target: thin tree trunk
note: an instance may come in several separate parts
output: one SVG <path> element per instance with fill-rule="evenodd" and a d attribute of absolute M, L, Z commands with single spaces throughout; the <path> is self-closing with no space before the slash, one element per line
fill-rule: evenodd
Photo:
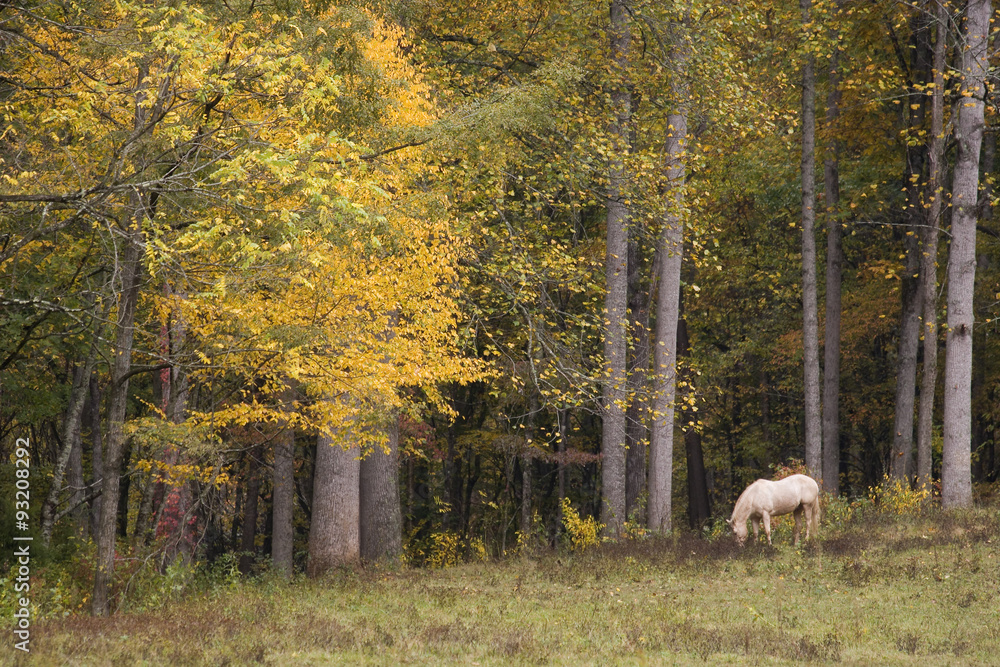
<path fill-rule="evenodd" d="M 840 111 L 840 48 L 835 48 L 830 65 L 829 88 L 827 96 L 826 122 L 828 137 L 824 162 L 824 182 L 827 230 L 825 315 L 822 417 L 823 466 L 822 489 L 835 496 L 839 491 L 840 443 L 839 412 L 843 254 L 841 221 L 839 215 L 840 186 L 839 181 L 839 161 L 840 147 L 838 122 Z"/>
<path fill-rule="evenodd" d="M 81 424 L 78 422 L 74 435 L 73 446 L 67 468 L 67 480 L 72 492 L 67 510 L 75 507 L 70 512 L 76 526 L 76 534 L 82 537 L 86 537 L 89 522 L 80 508 L 86 494 L 83 470 Z"/>
<path fill-rule="evenodd" d="M 90 413 L 88 417 L 91 442 L 91 452 L 92 486 L 99 487 L 103 478 L 103 454 L 101 416 L 101 391 L 97 376 L 92 374 L 89 380 L 90 402 Z M 96 538 L 99 528 L 103 493 L 98 495 L 91 500 L 91 534 Z"/>
<path fill-rule="evenodd" d="M 912 475 L 913 442 L 917 357 L 919 348 L 921 303 L 919 286 L 920 248 L 918 242 L 918 231 L 926 220 L 920 196 L 919 180 L 923 172 L 926 150 L 926 146 L 921 142 L 906 148 L 907 166 L 906 170 L 907 218 L 913 226 L 906 234 L 906 266 L 901 282 L 902 308 L 897 362 L 897 378 L 893 446 L 889 473 L 896 479 L 909 479 Z M 911 22 L 911 70 L 913 79 L 908 84 L 909 135 L 915 139 L 924 128 L 927 96 L 924 91 L 929 78 L 929 70 L 931 66 L 930 21 L 926 14 L 918 13 Z"/>
<path fill-rule="evenodd" d="M 802 120 L 803 124 L 801 167 L 802 213 L 803 315 L 804 359 L 805 447 L 805 463 L 811 475 L 816 478 L 822 478 L 822 420 L 820 400 L 820 374 L 819 355 L 815 223 L 815 133 L 816 125 L 814 56 L 809 55 L 803 66 Z M 804 27 L 811 22 L 810 0 L 799 0 Z"/>
<path fill-rule="evenodd" d="M 240 520 L 243 515 L 243 501 L 245 490 L 243 483 L 236 486 L 233 517 L 230 529 L 229 543 L 232 550 L 238 551 L 237 542 L 241 529 Z M 239 469 L 239 464 L 236 469 Z"/>
<path fill-rule="evenodd" d="M 636 514 L 639 510 L 639 500 L 646 486 L 646 461 L 648 430 L 646 419 L 647 406 L 645 397 L 649 376 L 649 306 L 650 290 L 642 290 L 641 271 L 642 267 L 639 244 L 633 239 L 629 244 L 629 257 L 628 261 L 630 329 L 632 334 L 631 357 L 628 367 L 628 387 L 629 403 L 626 414 L 626 444 L 628 449 L 626 456 L 626 517 L 632 520 L 642 520 Z"/>
<path fill-rule="evenodd" d="M 919 266 L 917 254 L 919 250 L 915 236 L 907 236 L 906 249 L 907 258 L 901 285 L 902 297 L 901 318 L 897 360 L 894 423 L 892 452 L 890 459 L 889 474 L 895 479 L 908 479 L 911 474 L 911 463 L 913 450 L 914 411 L 917 358 L 920 331 L 919 314 L 920 302 L 915 275 Z"/>
<path fill-rule="evenodd" d="M 158 512 L 159 517 L 166 516 L 167 522 L 161 523 L 159 519 L 153 526 L 154 533 L 166 534 L 170 541 L 165 557 L 172 561 L 179 555 L 187 562 L 191 559 L 196 542 L 194 535 L 197 526 L 189 521 L 193 517 L 192 504 L 197 496 L 190 484 L 170 485 L 166 491 L 164 505 Z M 187 326 L 179 310 L 175 309 L 171 314 L 166 350 L 172 362 L 169 372 L 168 399 L 166 417 L 171 423 L 178 424 L 185 420 L 188 405 L 189 385 L 186 369 L 177 362 L 186 340 Z M 172 465 L 184 465 L 190 462 L 185 454 L 175 447 L 171 447 L 166 460 Z M 175 294 L 168 284 L 164 288 L 165 294 Z M 182 300 L 186 295 L 182 292 L 177 295 Z"/>
<path fill-rule="evenodd" d="M 62 434 L 62 448 L 53 471 L 53 477 L 48 495 L 42 506 L 41 527 L 42 541 L 46 546 L 50 544 L 59 497 L 63 489 L 63 477 L 74 449 L 80 447 L 77 442 L 82 421 L 84 403 L 86 398 L 89 378 L 92 372 L 96 355 L 96 342 L 99 335 L 96 331 L 95 336 L 84 365 L 75 369 L 73 373 L 69 404 L 63 421 Z"/>
<path fill-rule="evenodd" d="M 318 436 L 315 464 L 307 573 L 309 577 L 317 577 L 336 567 L 358 563 L 360 559 L 359 511 L 360 473 L 359 448 L 348 440 L 354 435 L 346 428 L 342 427 L 336 431 L 334 438 L 322 431 Z"/>
<path fill-rule="evenodd" d="M 606 206 L 607 236 L 605 273 L 606 279 L 604 356 L 606 365 L 603 392 L 604 405 L 602 431 L 602 491 L 601 522 L 606 536 L 620 537 L 625 517 L 627 358 L 628 234 L 629 212 L 626 203 L 627 178 L 623 156 L 629 151 L 630 95 L 623 81 L 626 76 L 630 34 L 625 0 L 610 0 L 610 41 L 613 74 L 621 79 L 610 93 L 614 115 L 609 127 L 611 158 Z"/>
<path fill-rule="evenodd" d="M 703 450 L 698 423 L 697 413 L 692 410 L 691 400 L 682 400 L 682 414 L 681 419 L 684 437 L 687 465 L 688 497 L 688 519 L 691 529 L 700 529 L 709 519 L 711 512 Z M 683 300 L 679 319 L 677 343 L 678 354 L 691 358 L 691 349 L 686 320 L 683 315 Z M 686 373 L 686 398 L 693 399 L 693 373 L 689 367 Z"/>
<path fill-rule="evenodd" d="M 274 568 L 289 578 L 293 571 L 294 526 L 293 522 L 295 494 L 294 481 L 295 463 L 294 459 L 295 437 L 294 427 L 290 421 L 285 421 L 274 441 L 274 452 L 271 555 Z M 294 390 L 290 388 L 283 393 L 285 413 L 292 411 L 294 404 Z"/>
<path fill-rule="evenodd" d="M 567 409 L 563 408 L 558 408 L 556 413 L 557 417 L 557 424 L 559 432 L 558 445 L 559 458 L 557 466 L 558 490 L 558 521 L 561 529 L 563 522 L 563 502 L 566 495 L 566 470 L 565 459 L 567 454 L 568 444 L 568 426 L 569 414 Z"/>
<path fill-rule="evenodd" d="M 134 529 L 133 540 L 136 545 L 146 545 L 152 540 L 153 534 L 152 528 L 154 517 L 154 502 L 157 488 L 163 486 L 163 482 L 157 482 L 157 472 L 151 472 L 143 488 L 142 495 Z M 157 503 L 158 508 L 163 503 Z"/>
<path fill-rule="evenodd" d="M 964 99 L 959 106 L 956 133 L 958 148 L 954 171 L 952 194 L 952 232 L 948 270 L 948 326 L 946 344 L 942 478 L 942 504 L 944 508 L 964 507 L 972 504 L 971 471 L 971 395 L 973 303 L 976 263 L 976 232 L 980 153 L 984 128 L 984 101 L 991 0 L 969 0 L 965 21 L 962 95 Z"/>
<path fill-rule="evenodd" d="M 398 562 L 402 554 L 402 515 L 399 494 L 398 471 L 399 423 L 397 414 L 393 413 L 385 424 L 388 452 L 378 445 L 360 462 L 360 556 L 367 561 L 387 561 Z"/>
<path fill-rule="evenodd" d="M 533 392 L 529 401 L 525 444 L 521 459 L 521 470 L 522 474 L 520 520 L 519 525 L 522 541 L 530 538 L 532 527 L 532 480 L 533 458 L 531 451 L 536 435 L 536 418 L 539 411 L 538 395 Z"/>
<path fill-rule="evenodd" d="M 445 530 L 452 530 L 456 532 L 461 532 L 463 511 L 462 502 L 463 495 L 462 456 L 457 443 L 458 431 L 458 423 L 452 423 L 449 427 L 447 433 L 448 451 L 445 466 L 445 480 L 448 493 L 448 510 L 444 517 L 443 526 Z"/>
<path fill-rule="evenodd" d="M 134 338 L 134 328 L 141 274 L 143 209 L 138 194 L 132 196 L 132 209 L 134 213 L 129 219 L 125 230 L 121 264 L 117 267 L 122 285 L 117 302 L 116 339 L 113 348 L 106 452 L 103 458 L 103 507 L 96 536 L 97 548 L 91 612 L 98 617 L 106 615 L 110 612 L 109 600 L 114 569 L 114 552 L 118 514 L 115 510 L 120 493 L 122 468 L 126 441 L 124 430 L 129 385 L 128 374 L 130 370 Z"/>
<path fill-rule="evenodd" d="M 248 458 L 248 464 L 246 476 L 247 488 L 243 516 L 239 563 L 238 562 L 239 571 L 244 574 L 250 574 L 256 558 L 256 543 L 261 476 L 260 474 L 262 449 L 259 444 L 250 450 Z"/>
<path fill-rule="evenodd" d="M 669 207 L 664 216 L 659 252 L 659 268 L 653 360 L 653 403 L 650 445 L 648 527 L 655 532 L 669 532 L 672 528 L 672 485 L 675 396 L 676 392 L 677 333 L 679 317 L 684 218 L 687 138 L 687 89 L 683 82 L 686 71 L 687 51 L 681 47 L 675 55 L 681 82 L 675 91 L 680 111 L 667 115 L 668 129 L 666 144 Z"/>

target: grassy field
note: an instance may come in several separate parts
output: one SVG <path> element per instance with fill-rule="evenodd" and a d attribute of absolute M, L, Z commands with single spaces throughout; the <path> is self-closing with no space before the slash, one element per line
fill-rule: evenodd
<path fill-rule="evenodd" d="M 774 548 L 758 543 L 739 551 L 728 539 L 707 540 L 691 536 L 608 545 L 581 553 L 556 553 L 436 570 L 348 570 L 318 581 L 297 580 L 289 586 L 266 578 L 205 591 L 150 613 L 123 613 L 108 619 L 72 617 L 35 625 L 30 659 L 16 658 L 17 664 L 104 665 L 210 665 L 443 664 L 484 665 L 556 664 L 629 665 L 711 664 L 1000 665 L 1000 515 L 995 508 L 946 515 L 936 511 L 917 517 L 868 516 L 838 530 L 827 526 L 821 538 L 796 550 L 785 531 L 776 536 Z"/>

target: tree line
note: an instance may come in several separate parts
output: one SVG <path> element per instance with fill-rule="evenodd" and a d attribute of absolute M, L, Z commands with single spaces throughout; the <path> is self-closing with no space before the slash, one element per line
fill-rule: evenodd
<path fill-rule="evenodd" d="M 149 4 L 39 0 L 1 6 L 0 257 L 0 444 L 9 455 L 18 436 L 31 440 L 35 522 L 45 544 L 93 543 L 92 613 L 107 614 L 115 604 L 115 549 L 154 554 L 159 567 L 235 556 L 246 573 L 266 559 L 285 575 L 384 558 L 434 565 L 559 541 L 566 506 L 599 520 L 606 538 L 712 526 L 747 483 L 797 459 L 832 494 L 860 494 L 885 476 L 938 488 L 944 507 L 964 507 L 998 479 L 1000 236 L 993 223 L 996 104 L 990 1 L 740 3 L 628 1 L 263 3 L 252 1 Z"/>

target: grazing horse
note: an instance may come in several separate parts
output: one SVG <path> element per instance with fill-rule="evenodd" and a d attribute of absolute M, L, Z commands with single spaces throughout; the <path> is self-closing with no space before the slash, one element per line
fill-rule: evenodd
<path fill-rule="evenodd" d="M 769 545 L 771 544 L 770 517 L 794 512 L 795 523 L 793 534 L 793 544 L 797 545 L 799 541 L 800 521 L 804 512 L 806 520 L 806 539 L 818 532 L 820 516 L 818 484 L 811 478 L 801 474 L 795 474 L 778 481 L 759 479 L 746 488 L 737 501 L 731 518 L 728 522 L 738 542 L 742 546 L 748 536 L 746 522 L 749 518 L 752 523 L 755 539 L 759 537 L 759 525 L 762 520 Z"/>

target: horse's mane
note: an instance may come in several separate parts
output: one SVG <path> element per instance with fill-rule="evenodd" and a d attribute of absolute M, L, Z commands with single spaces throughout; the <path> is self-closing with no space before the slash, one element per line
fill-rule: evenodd
<path fill-rule="evenodd" d="M 742 517 L 744 521 L 750 514 L 752 510 L 752 496 L 756 494 L 759 482 L 767 480 L 758 479 L 746 488 L 739 497 L 735 505 L 731 518 L 738 521 Z"/>

